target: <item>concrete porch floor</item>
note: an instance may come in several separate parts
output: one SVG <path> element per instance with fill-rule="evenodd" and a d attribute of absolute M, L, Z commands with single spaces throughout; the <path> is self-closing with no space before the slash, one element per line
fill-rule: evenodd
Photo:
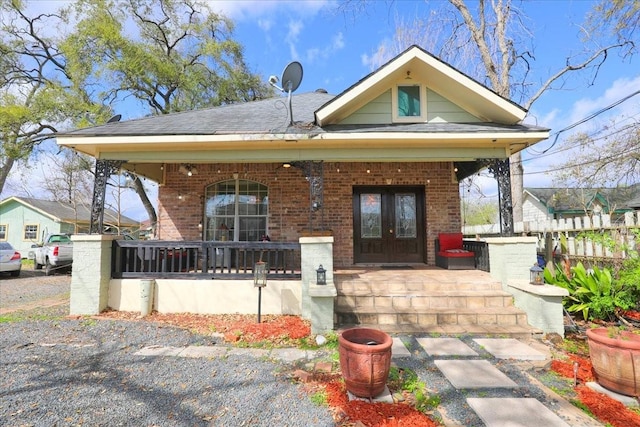
<path fill-rule="evenodd" d="M 472 283 L 498 283 L 489 273 L 481 270 L 449 270 L 434 266 L 430 266 L 425 264 L 412 264 L 408 265 L 383 267 L 377 266 L 355 266 L 343 268 L 338 268 L 334 270 L 334 281 L 356 280 L 377 281 L 421 281 L 435 283 L 449 284 Z"/>

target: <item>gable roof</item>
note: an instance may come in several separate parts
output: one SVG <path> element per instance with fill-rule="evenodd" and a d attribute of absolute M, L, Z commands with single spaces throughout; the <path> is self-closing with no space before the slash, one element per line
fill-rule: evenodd
<path fill-rule="evenodd" d="M 429 87 L 436 89 L 439 94 L 460 106 L 473 115 L 480 118 L 484 121 L 505 124 L 517 124 L 523 120 L 527 111 L 512 101 L 505 98 L 416 45 L 412 45 L 403 52 L 383 65 L 377 70 L 369 74 L 323 106 L 316 113 L 316 121 L 319 126 L 336 123 L 379 95 L 392 84 L 409 76 L 413 79 L 425 82 Z"/>
<path fill-rule="evenodd" d="M 23 205 L 36 211 L 54 221 L 74 224 L 77 223 L 89 223 L 91 216 L 91 208 L 84 205 L 79 205 L 74 208 L 71 204 L 61 202 L 23 197 L 13 196 L 0 201 L 0 207 L 13 202 Z M 139 225 L 139 222 L 123 215 L 119 215 L 113 210 L 109 209 L 105 209 L 104 213 L 106 222 L 113 222 L 119 219 L 119 225 L 127 227 L 133 227 Z"/>
<path fill-rule="evenodd" d="M 519 123 L 526 114 L 525 110 L 416 46 L 412 46 L 375 72 L 368 75 L 336 97 L 323 91 L 291 95 L 290 100 L 283 97 L 118 122 L 56 134 L 57 143 L 103 160 L 125 161 L 122 167 L 159 182 L 163 182 L 163 163 L 272 163 L 301 160 L 337 162 L 379 162 L 455 161 L 459 170 L 465 170 L 467 175 L 485 167 L 484 159 L 503 159 L 549 137 L 549 129 Z M 391 105 L 382 105 L 390 113 L 382 118 L 356 120 L 356 115 L 351 116 L 348 124 L 341 124 L 342 119 L 392 88 L 407 71 L 456 108 L 478 121 L 468 123 L 446 120 L 411 123 L 394 123 L 391 119 Z M 292 108 L 293 124 L 289 116 L 289 104 Z"/>
<path fill-rule="evenodd" d="M 617 212 L 622 212 L 632 210 L 640 205 L 640 184 L 635 184 L 627 187 L 607 188 L 570 188 L 566 187 L 560 188 L 525 188 L 524 192 L 529 194 L 549 209 L 550 213 L 572 213 L 583 212 L 592 210 L 595 205 L 600 205 L 607 213 L 612 207 Z"/>

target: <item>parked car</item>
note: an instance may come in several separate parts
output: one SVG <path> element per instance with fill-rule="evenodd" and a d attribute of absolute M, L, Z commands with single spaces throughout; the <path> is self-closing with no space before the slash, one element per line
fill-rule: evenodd
<path fill-rule="evenodd" d="M 51 234 L 46 237 L 43 244 L 35 248 L 34 253 L 34 268 L 38 270 L 44 267 L 46 276 L 51 274 L 57 269 L 71 266 L 73 259 L 73 244 L 69 235 L 65 234 Z"/>
<path fill-rule="evenodd" d="M 21 270 L 21 254 L 13 248 L 11 244 L 7 242 L 0 242 L 0 272 L 8 272 L 14 277 L 19 277 Z"/>

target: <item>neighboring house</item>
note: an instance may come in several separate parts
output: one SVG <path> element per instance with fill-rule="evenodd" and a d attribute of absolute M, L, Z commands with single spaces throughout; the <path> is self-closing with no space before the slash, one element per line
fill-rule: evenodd
<path fill-rule="evenodd" d="M 542 222 L 555 219 L 564 219 L 602 214 L 610 214 L 614 222 L 628 212 L 640 209 L 640 184 L 635 184 L 627 187 L 607 188 L 525 188 L 523 202 L 523 222 Z"/>
<path fill-rule="evenodd" d="M 47 234 L 59 233 L 74 234 L 88 233 L 90 218 L 90 207 L 82 205 L 75 206 L 60 202 L 13 196 L 0 201 L 0 240 L 8 241 L 26 258 L 32 245 L 42 241 Z M 112 233 L 136 233 L 139 226 L 139 222 L 110 210 L 105 210 L 105 232 Z"/>
<path fill-rule="evenodd" d="M 285 97 L 118 122 L 56 135 L 58 143 L 160 182 L 157 235 L 162 240 L 213 240 L 258 241 L 267 236 L 274 242 L 296 242 L 304 234 L 330 231 L 334 238 L 334 266 L 422 263 L 434 265 L 434 240 L 440 232 L 456 232 L 461 230 L 459 180 L 549 137 L 548 129 L 522 124 L 526 110 L 414 45 L 337 96 L 322 91 L 291 95 L 292 115 Z"/>

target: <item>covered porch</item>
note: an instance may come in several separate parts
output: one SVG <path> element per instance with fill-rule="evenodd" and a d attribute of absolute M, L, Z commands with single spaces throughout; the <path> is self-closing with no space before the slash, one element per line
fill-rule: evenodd
<path fill-rule="evenodd" d="M 333 237 L 302 237 L 298 243 L 285 245 L 267 242 L 240 244 L 231 242 L 201 253 L 201 247 L 211 249 L 211 242 L 126 242 L 114 235 L 74 236 L 74 257 L 79 261 L 72 277 L 71 294 L 71 314 L 96 314 L 107 308 L 125 311 L 143 311 L 143 305 L 163 313 L 189 312 L 203 314 L 254 313 L 300 315 L 311 320 L 314 334 L 348 326 L 367 326 L 391 332 L 525 336 L 551 332 L 564 335 L 562 304 L 563 290 L 549 285 L 529 284 L 529 269 L 536 253 L 536 239 L 527 237 L 494 238 L 471 242 L 477 247 L 485 247 L 489 270 L 448 270 L 422 263 L 337 267 L 333 266 Z M 255 287 L 253 263 L 215 264 L 207 268 L 207 260 L 198 256 L 224 253 L 234 251 L 237 260 L 259 258 L 274 261 L 268 269 L 266 286 L 259 290 Z M 150 270 L 123 272 L 125 248 L 135 249 L 137 261 L 128 264 L 132 270 L 148 268 Z M 138 255 L 152 249 L 157 258 L 171 261 L 145 265 Z M 142 298 L 142 285 L 152 283 L 150 302 Z M 318 270 L 321 264 L 325 270 L 325 284 L 318 283 Z"/>

